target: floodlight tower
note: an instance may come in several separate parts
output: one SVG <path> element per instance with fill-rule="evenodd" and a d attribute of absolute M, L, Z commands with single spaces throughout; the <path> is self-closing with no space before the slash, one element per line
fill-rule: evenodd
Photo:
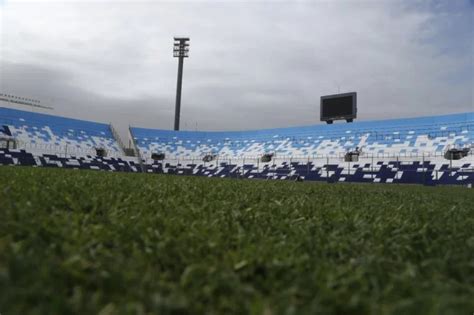
<path fill-rule="evenodd" d="M 182 38 L 184 37 L 179 38 L 175 37 L 174 39 L 174 43 L 173 56 L 179 58 L 178 70 L 177 85 L 176 98 L 175 111 L 175 115 L 174 130 L 179 131 L 180 119 L 181 95 L 182 85 L 183 66 L 184 58 L 189 58 L 189 38 Z"/>

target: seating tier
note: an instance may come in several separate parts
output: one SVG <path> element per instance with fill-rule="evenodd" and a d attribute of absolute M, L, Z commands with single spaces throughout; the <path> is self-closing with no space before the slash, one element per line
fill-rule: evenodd
<path fill-rule="evenodd" d="M 39 153 L 44 153 L 61 152 L 65 154 L 87 155 L 95 154 L 95 148 L 102 148 L 106 150 L 109 155 L 116 155 L 121 153 L 121 150 L 111 131 L 110 125 L 101 123 L 55 116 L 0 107 L 0 135 L 5 138 L 10 137 L 16 141 L 19 148 L 24 148 L 31 152 Z"/>
<path fill-rule="evenodd" d="M 429 117 L 376 121 L 357 122 L 349 124 L 320 125 L 301 127 L 236 132 L 211 132 L 175 131 L 139 128 L 131 128 L 135 142 L 143 157 L 148 158 L 154 153 L 159 152 L 174 158 L 184 158 L 197 157 L 212 153 L 222 156 L 239 157 L 246 157 L 259 156 L 266 153 L 274 153 L 278 156 L 338 156 L 359 147 L 366 155 L 376 156 L 381 155 L 399 155 L 431 153 L 437 152 L 441 154 L 449 148 L 456 147 L 461 148 L 472 145 L 474 137 L 474 113 L 459 114 Z"/>

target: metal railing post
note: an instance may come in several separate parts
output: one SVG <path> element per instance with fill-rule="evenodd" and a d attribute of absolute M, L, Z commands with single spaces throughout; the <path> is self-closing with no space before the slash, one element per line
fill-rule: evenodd
<path fill-rule="evenodd" d="M 326 166 L 326 170 L 327 182 L 329 182 L 329 156 L 326 157 L 326 163 L 327 161 Z"/>
<path fill-rule="evenodd" d="M 373 184 L 374 174 L 374 158 L 372 155 L 371 166 L 371 176 L 372 182 Z"/>

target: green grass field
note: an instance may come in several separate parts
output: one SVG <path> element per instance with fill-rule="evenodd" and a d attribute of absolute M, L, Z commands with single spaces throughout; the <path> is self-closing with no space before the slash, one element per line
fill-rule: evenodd
<path fill-rule="evenodd" d="M 396 314 L 473 314 L 474 308 L 474 192 L 460 187 L 424 187 L 420 186 L 327 184 L 220 179 L 12 167 L 0 167 L 0 311 L 1 315 L 32 314 Z"/>

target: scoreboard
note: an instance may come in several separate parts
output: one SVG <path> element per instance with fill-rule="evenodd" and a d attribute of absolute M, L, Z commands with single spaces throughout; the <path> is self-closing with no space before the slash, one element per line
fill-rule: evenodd
<path fill-rule="evenodd" d="M 329 125 L 335 120 L 345 120 L 348 122 L 352 122 L 356 118 L 357 114 L 357 92 L 350 92 L 346 93 L 331 95 L 321 96 L 320 105 L 320 121 L 326 121 Z"/>

